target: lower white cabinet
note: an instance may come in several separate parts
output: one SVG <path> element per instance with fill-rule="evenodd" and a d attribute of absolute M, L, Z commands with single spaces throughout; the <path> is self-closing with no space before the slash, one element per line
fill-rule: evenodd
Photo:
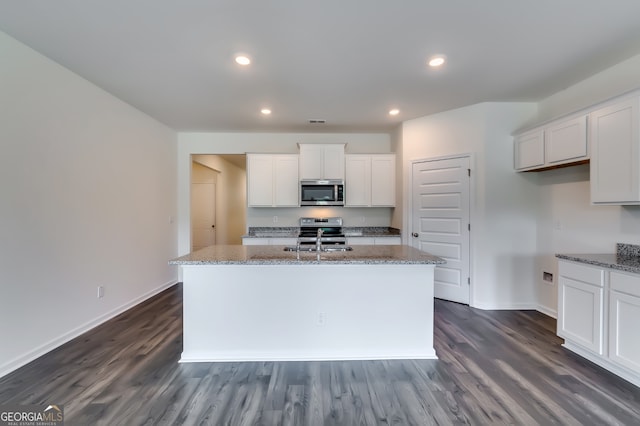
<path fill-rule="evenodd" d="M 250 238 L 243 238 L 242 241 L 243 245 L 290 245 L 295 246 L 297 242 L 297 238 L 258 238 L 252 237 Z"/>
<path fill-rule="evenodd" d="M 616 374 L 634 384 L 640 387 L 640 341 L 638 329 L 640 322 L 640 274 L 628 273 L 601 267 L 568 261 L 560 260 L 558 264 L 559 279 L 558 284 L 558 311 L 557 334 L 565 340 L 565 347 Z"/>
<path fill-rule="evenodd" d="M 638 328 L 640 324 L 640 277 L 611 271 L 610 276 L 609 322 L 609 358 L 614 362 L 624 367 L 640 372 L 640 334 Z"/>
<path fill-rule="evenodd" d="M 347 245 L 401 245 L 401 237 L 400 236 L 396 237 L 347 237 Z"/>
<path fill-rule="evenodd" d="M 559 285 L 557 335 L 578 344 L 600 355 L 604 354 L 604 283 L 604 269 L 591 267 L 572 263 L 560 262 L 559 267 Z"/>

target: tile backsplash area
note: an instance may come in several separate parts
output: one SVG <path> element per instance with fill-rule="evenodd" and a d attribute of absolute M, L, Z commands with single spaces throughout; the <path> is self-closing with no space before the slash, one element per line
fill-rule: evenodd
<path fill-rule="evenodd" d="M 616 246 L 616 254 L 619 256 L 631 257 L 635 257 L 640 256 L 640 245 L 617 243 Z"/>

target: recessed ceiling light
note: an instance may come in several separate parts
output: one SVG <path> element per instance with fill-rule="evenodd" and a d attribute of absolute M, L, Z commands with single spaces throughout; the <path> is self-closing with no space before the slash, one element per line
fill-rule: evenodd
<path fill-rule="evenodd" d="M 431 57 L 428 62 L 429 66 L 434 67 L 438 67 L 442 66 L 445 62 L 445 60 L 446 60 L 444 55 L 437 55 L 432 57 Z"/>
<path fill-rule="evenodd" d="M 235 58 L 236 63 L 237 63 L 244 66 L 249 65 L 251 62 L 250 58 L 248 56 L 244 55 L 237 55 Z"/>
<path fill-rule="evenodd" d="M 272 111 L 271 110 L 267 108 L 263 108 L 262 110 L 261 108 L 261 113 L 264 115 L 270 115 Z"/>
<path fill-rule="evenodd" d="M 389 111 L 389 115 L 390 115 L 394 116 L 399 114 L 399 109 L 394 108 Z"/>

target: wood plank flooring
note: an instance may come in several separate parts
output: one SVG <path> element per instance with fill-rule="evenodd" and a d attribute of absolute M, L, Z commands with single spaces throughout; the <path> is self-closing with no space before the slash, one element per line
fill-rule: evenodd
<path fill-rule="evenodd" d="M 308 362 L 279 362 L 178 364 L 181 348 L 181 289 L 178 285 L 53 351 L 0 380 L 0 404 L 64 404 L 66 425 L 439 425 L 463 424 L 572 425 L 640 425 L 640 389 L 560 347 L 561 340 L 555 336 L 555 320 L 534 311 L 484 311 L 441 300 L 435 301 L 435 347 L 440 360 Z"/>

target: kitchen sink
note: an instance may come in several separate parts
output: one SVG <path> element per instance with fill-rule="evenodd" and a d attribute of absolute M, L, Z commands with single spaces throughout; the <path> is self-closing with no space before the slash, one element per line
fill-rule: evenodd
<path fill-rule="evenodd" d="M 341 245 L 337 246 L 323 246 L 320 252 L 340 252 L 351 251 L 354 249 L 350 246 L 346 246 Z M 284 251 L 298 252 L 316 252 L 316 246 L 314 245 L 309 247 L 305 246 L 298 247 L 294 246 L 288 246 L 284 247 Z"/>
<path fill-rule="evenodd" d="M 351 251 L 354 249 L 350 246 L 345 246 L 339 245 L 341 246 L 332 246 L 324 247 L 323 246 L 322 251 L 327 252 L 340 252 Z"/>

